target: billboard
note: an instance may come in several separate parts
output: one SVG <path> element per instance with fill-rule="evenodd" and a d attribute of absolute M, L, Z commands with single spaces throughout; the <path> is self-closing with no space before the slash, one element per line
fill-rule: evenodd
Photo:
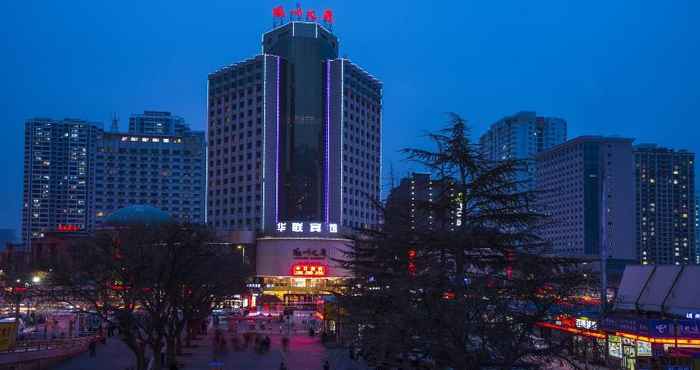
<path fill-rule="evenodd" d="M 338 260 L 346 259 L 344 251 L 348 250 L 352 241 L 347 239 L 339 238 L 289 237 L 264 237 L 257 240 L 256 253 L 256 275 L 261 276 L 294 277 L 307 277 L 311 278 L 330 277 L 350 277 L 349 272 L 343 268 Z"/>

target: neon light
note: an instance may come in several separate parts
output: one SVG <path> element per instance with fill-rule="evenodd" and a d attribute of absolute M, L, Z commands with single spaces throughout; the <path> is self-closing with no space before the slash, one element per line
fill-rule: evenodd
<path fill-rule="evenodd" d="M 282 18 L 285 16 L 285 12 L 283 6 L 276 6 L 278 7 L 274 7 L 272 11 L 273 15 L 273 17 L 278 18 Z"/>
<path fill-rule="evenodd" d="M 318 277 L 322 277 L 327 275 L 327 267 L 323 265 L 317 264 L 293 264 L 290 270 L 291 275 L 294 276 Z"/>
<path fill-rule="evenodd" d="M 57 231 L 60 232 L 76 232 L 81 230 L 81 228 L 79 225 L 65 224 L 59 224 L 57 227 Z"/>
<path fill-rule="evenodd" d="M 277 134 L 276 138 L 277 142 L 276 153 L 276 168 L 275 191 L 275 222 L 279 222 L 279 189 L 280 173 L 279 169 L 280 155 L 281 148 L 280 150 L 280 58 L 281 57 L 277 56 L 277 62 L 276 85 L 276 105 L 277 103 L 276 122 Z"/>
<path fill-rule="evenodd" d="M 297 8 L 295 9 L 291 9 L 290 12 L 290 16 L 302 17 L 303 13 L 303 11 L 299 4 L 297 4 Z"/>
<path fill-rule="evenodd" d="M 267 114 L 266 105 L 267 96 L 266 92 L 267 82 L 267 54 L 263 54 L 263 130 L 262 161 L 262 167 L 261 196 L 262 200 L 261 215 L 261 226 L 264 230 L 265 226 L 265 196 L 266 164 L 266 122 L 266 118 Z"/>
<path fill-rule="evenodd" d="M 317 16 L 316 15 L 315 10 L 308 10 L 306 13 L 306 19 L 309 21 L 314 22 L 317 20 Z"/>
<path fill-rule="evenodd" d="M 330 83 L 331 75 L 331 61 L 327 59 L 326 66 L 327 70 L 326 71 L 326 119 L 325 158 L 325 190 L 324 194 L 325 206 L 325 222 L 329 223 L 330 203 L 329 195 L 330 181 L 330 167 L 329 163 L 330 159 L 330 144 L 329 140 L 330 132 L 330 91 L 331 81 Z"/>
<path fill-rule="evenodd" d="M 340 195 L 341 197 L 340 202 L 341 206 L 340 219 L 340 224 L 343 225 L 343 214 L 342 210 L 345 207 L 343 202 L 344 198 L 343 190 L 344 178 L 344 165 L 343 161 L 344 135 L 344 93 L 344 60 L 340 59 L 341 67 L 341 74 L 340 78 L 341 82 L 340 97 L 341 106 L 340 113 L 340 139 L 341 143 L 340 147 L 341 151 L 340 160 L 340 171 L 341 175 L 340 188 Z"/>
<path fill-rule="evenodd" d="M 588 330 L 560 326 L 558 325 L 544 322 L 540 322 L 535 325 L 542 327 L 550 328 L 567 332 L 580 335 L 604 339 L 607 337 L 603 332 Z"/>
<path fill-rule="evenodd" d="M 328 9 L 326 9 L 323 14 L 323 20 L 328 23 L 331 24 L 333 24 L 334 20 L 333 18 L 333 14 L 332 10 Z"/>

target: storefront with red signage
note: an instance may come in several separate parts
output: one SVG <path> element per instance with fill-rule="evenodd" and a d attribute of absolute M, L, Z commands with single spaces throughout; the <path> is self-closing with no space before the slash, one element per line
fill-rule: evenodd
<path fill-rule="evenodd" d="M 579 316 L 558 315 L 552 322 L 539 323 L 540 332 L 547 340 L 557 342 L 570 341 L 570 350 L 580 359 L 617 368 L 633 370 L 682 368 L 692 370 L 700 370 L 700 320 L 688 319 L 650 319 L 632 316 L 609 315 L 601 319 Z"/>
<path fill-rule="evenodd" d="M 345 258 L 343 251 L 347 250 L 352 241 L 344 238 L 336 237 L 327 233 L 312 234 L 299 232 L 297 235 L 289 234 L 260 237 L 256 242 L 256 274 L 260 283 L 260 290 L 263 295 L 273 295 L 280 299 L 285 306 L 303 307 L 307 309 L 318 309 L 318 305 L 322 304 L 324 296 L 330 295 L 340 287 L 344 279 L 350 276 L 338 261 Z"/>

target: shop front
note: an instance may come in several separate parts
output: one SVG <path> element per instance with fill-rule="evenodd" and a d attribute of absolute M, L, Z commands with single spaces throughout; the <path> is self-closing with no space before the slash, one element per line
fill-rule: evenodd
<path fill-rule="evenodd" d="M 695 370 L 700 370 L 700 363 L 696 362 L 700 355 L 700 320 L 680 319 L 651 319 L 632 317 L 618 317 L 613 316 L 604 318 L 601 322 L 601 327 L 608 335 L 608 363 L 612 366 L 617 366 L 626 369 L 672 369 L 677 367 Z"/>
<path fill-rule="evenodd" d="M 557 315 L 552 322 L 543 323 L 539 323 L 538 326 L 542 335 L 549 343 L 568 344 L 569 352 L 573 354 L 577 359 L 586 363 L 603 365 L 605 363 L 606 357 L 606 333 L 602 331 L 598 330 L 598 323 L 597 318 L 589 316 Z"/>
<path fill-rule="evenodd" d="M 626 316 L 610 316 L 600 319 L 583 316 L 558 315 L 550 322 L 539 323 L 540 332 L 547 341 L 561 344 L 568 343 L 570 352 L 579 360 L 588 363 L 606 365 L 612 368 L 618 368 L 631 370 L 674 369 L 700 370 L 700 320 L 680 319 L 649 319 Z"/>
<path fill-rule="evenodd" d="M 322 312 L 323 298 L 337 292 L 342 289 L 343 281 L 351 275 L 344 269 L 340 260 L 346 258 L 344 253 L 349 247 L 351 240 L 333 237 L 284 236 L 262 237 L 257 240 L 256 262 L 256 271 L 262 296 L 275 296 L 284 307 L 310 311 Z"/>

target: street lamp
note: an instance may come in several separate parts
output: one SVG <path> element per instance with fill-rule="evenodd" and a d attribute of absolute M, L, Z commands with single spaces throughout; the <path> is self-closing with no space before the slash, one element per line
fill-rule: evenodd
<path fill-rule="evenodd" d="M 243 245 L 237 245 L 237 249 L 242 251 L 242 258 L 244 265 L 245 263 L 245 246 Z"/>

